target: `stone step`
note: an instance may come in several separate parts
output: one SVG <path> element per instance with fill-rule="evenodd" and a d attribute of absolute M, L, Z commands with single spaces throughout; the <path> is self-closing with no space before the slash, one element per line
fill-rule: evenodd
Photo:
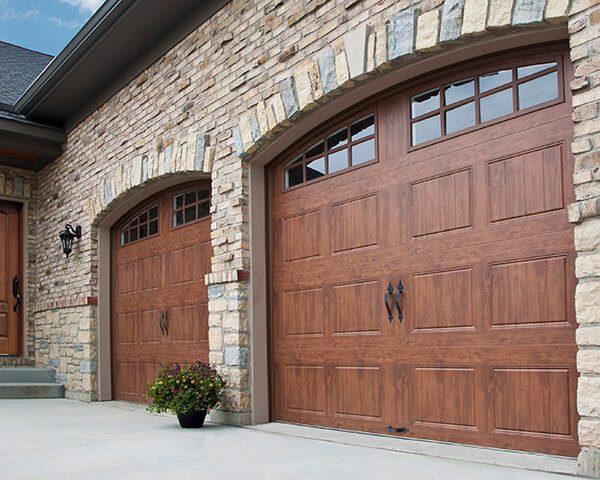
<path fill-rule="evenodd" d="M 53 383 L 31 383 L 19 382 L 17 383 L 0 383 L 0 399 L 31 399 L 54 398 L 64 398 L 64 385 Z"/>
<path fill-rule="evenodd" d="M 0 368 L 0 384 L 5 383 L 53 383 L 55 380 L 55 373 L 53 369 L 49 368 L 14 367 L 9 367 L 5 368 Z"/>

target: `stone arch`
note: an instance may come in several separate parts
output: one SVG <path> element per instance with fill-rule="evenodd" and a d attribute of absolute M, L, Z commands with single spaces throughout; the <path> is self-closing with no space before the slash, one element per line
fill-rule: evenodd
<path fill-rule="evenodd" d="M 242 116 L 232 132 L 239 157 L 249 159 L 309 112 L 317 109 L 337 96 L 347 93 L 375 78 L 398 69 L 464 46 L 484 43 L 495 38 L 535 31 L 562 31 L 557 35 L 565 39 L 569 0 L 501 0 L 493 1 L 488 15 L 488 0 L 446 0 L 442 2 L 428 2 L 423 9 L 407 8 L 378 23 L 374 23 L 369 19 L 348 32 L 339 40 L 325 47 L 314 56 L 309 58 L 287 76 L 282 85 L 281 91 L 259 102 Z"/>

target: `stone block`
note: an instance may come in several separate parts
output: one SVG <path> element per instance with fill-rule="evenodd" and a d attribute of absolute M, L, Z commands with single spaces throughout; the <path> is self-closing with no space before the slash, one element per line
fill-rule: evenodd
<path fill-rule="evenodd" d="M 582 325 L 577 328 L 576 333 L 576 341 L 578 345 L 583 346 L 600 346 L 600 324 L 590 324 L 588 325 Z"/>
<path fill-rule="evenodd" d="M 438 46 L 439 18 L 439 9 L 434 9 L 423 14 L 418 17 L 417 24 L 416 47 L 416 51 L 427 51 L 433 49 Z"/>
<path fill-rule="evenodd" d="M 465 1 L 466 0 L 445 0 L 442 10 L 442 16 L 440 30 L 440 43 L 455 41 L 460 37 L 461 31 L 461 26 Z"/>
<path fill-rule="evenodd" d="M 581 282 L 576 286 L 575 301 L 577 320 L 580 324 L 600 323 L 600 281 L 590 281 L 586 282 Z"/>
<path fill-rule="evenodd" d="M 577 409 L 579 414 L 583 416 L 600 417 L 600 377 L 590 377 L 585 375 L 581 375 L 578 381 L 577 402 L 578 407 Z"/>
<path fill-rule="evenodd" d="M 588 251 L 600 247 L 600 218 L 591 218 L 586 220 L 581 224 L 576 226 L 574 234 L 575 238 L 575 246 L 578 251 Z"/>
<path fill-rule="evenodd" d="M 591 374 L 600 374 L 600 349 L 594 348 L 580 348 L 577 354 L 577 364 L 578 372 L 582 373 Z"/>
<path fill-rule="evenodd" d="M 343 37 L 350 78 L 355 79 L 363 77 L 366 72 L 367 50 L 367 42 L 369 30 L 367 24 L 363 23 L 348 33 Z"/>
<path fill-rule="evenodd" d="M 579 454 L 578 459 L 578 474 L 583 476 L 596 478 L 600 478 L 600 448 L 587 448 L 583 448 Z"/>
<path fill-rule="evenodd" d="M 583 418 L 579 420 L 578 429 L 578 439 L 581 446 L 585 446 L 600 447 L 600 419 L 594 418 L 591 419 L 587 418 Z"/>
<path fill-rule="evenodd" d="M 286 117 L 290 119 L 294 117 L 298 114 L 300 110 L 295 88 L 295 80 L 293 76 L 289 76 L 284 82 L 281 97 L 283 104 Z"/>
<path fill-rule="evenodd" d="M 470 35 L 483 33 L 486 28 L 486 18 L 488 7 L 488 0 L 465 0 L 462 28 L 462 35 Z"/>
<path fill-rule="evenodd" d="M 199 171 L 203 171 L 205 150 L 209 145 L 210 143 L 210 137 L 207 133 L 199 132 L 196 137 L 194 161 L 194 170 Z"/>
<path fill-rule="evenodd" d="M 388 53 L 387 57 L 389 61 L 399 60 L 401 58 L 414 52 L 414 11 L 410 9 L 398 13 L 393 16 L 388 26 L 388 40 L 387 38 Z"/>
<path fill-rule="evenodd" d="M 247 367 L 249 360 L 249 351 L 247 348 L 233 347 L 225 347 L 224 352 L 224 361 L 227 366 L 238 366 Z"/>
<path fill-rule="evenodd" d="M 594 250 L 596 251 L 587 252 L 578 254 L 575 264 L 576 266 L 576 274 L 577 278 L 594 277 L 600 277 L 600 250 Z"/>
<path fill-rule="evenodd" d="M 543 18 L 545 5 L 546 5 L 546 0 L 515 0 L 515 4 L 512 25 L 527 25 L 541 22 Z"/>

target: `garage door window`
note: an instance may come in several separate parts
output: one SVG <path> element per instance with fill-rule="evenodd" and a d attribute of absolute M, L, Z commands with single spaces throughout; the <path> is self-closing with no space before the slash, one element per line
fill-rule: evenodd
<path fill-rule="evenodd" d="M 559 61 L 529 64 L 486 73 L 434 88 L 411 97 L 411 133 L 413 146 L 423 144 L 506 116 L 514 113 L 545 106 L 560 99 L 559 70 Z"/>
<path fill-rule="evenodd" d="M 122 229 L 120 237 L 120 242 L 122 246 L 133 242 L 157 235 L 158 233 L 158 205 L 153 205 L 131 219 Z"/>
<path fill-rule="evenodd" d="M 325 138 L 320 139 L 312 144 L 302 153 L 294 157 L 285 164 L 284 177 L 284 188 L 290 188 L 370 162 L 376 161 L 376 147 L 375 143 L 376 129 L 375 114 L 370 114 L 338 129 Z"/>
<path fill-rule="evenodd" d="M 173 199 L 172 227 L 177 227 L 191 223 L 209 216 L 210 212 L 210 193 L 208 189 L 190 191 L 176 196 Z"/>

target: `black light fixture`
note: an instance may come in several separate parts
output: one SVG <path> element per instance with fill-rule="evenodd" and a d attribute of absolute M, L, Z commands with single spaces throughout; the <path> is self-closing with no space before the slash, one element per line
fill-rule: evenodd
<path fill-rule="evenodd" d="M 74 229 L 71 224 L 67 224 L 64 231 L 62 231 L 59 235 L 61 242 L 63 251 L 68 259 L 70 253 L 72 252 L 72 248 L 73 242 L 75 238 L 80 239 L 82 235 L 81 225 L 77 225 Z"/>

